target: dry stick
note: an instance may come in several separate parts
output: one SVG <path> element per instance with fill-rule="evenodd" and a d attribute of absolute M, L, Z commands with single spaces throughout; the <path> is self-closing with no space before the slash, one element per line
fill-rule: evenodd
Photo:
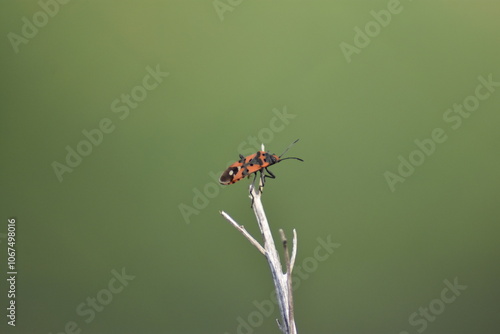
<path fill-rule="evenodd" d="M 275 246 L 270 227 L 265 214 L 261 199 L 261 183 L 260 186 L 251 188 L 251 194 L 254 200 L 253 207 L 264 241 L 264 247 L 266 250 L 268 263 L 269 263 L 277 295 L 277 299 L 283 323 L 279 326 L 283 333 L 288 334 L 296 334 L 296 327 L 290 313 L 290 306 L 291 296 L 288 281 L 292 274 L 283 273 L 283 271 L 278 252 Z"/>
<path fill-rule="evenodd" d="M 290 319 L 290 323 L 294 323 L 294 315 L 293 300 L 292 279 L 291 275 L 292 271 L 292 265 L 290 259 L 289 250 L 288 252 L 287 240 L 284 232 L 281 228 L 279 231 L 281 236 L 281 239 L 283 244 L 285 259 L 287 279 L 288 287 L 287 285 L 288 293 L 288 306 L 287 304 Z M 294 243 L 296 243 L 296 233 L 294 228 Z"/>
<path fill-rule="evenodd" d="M 237 229 L 249 240 L 251 244 L 253 244 L 265 257 L 266 255 L 266 251 L 246 230 L 243 225 L 240 225 L 224 211 L 220 211 L 220 214 L 227 220 Z"/>
<path fill-rule="evenodd" d="M 293 269 L 295 262 L 297 250 L 297 234 L 295 229 L 293 229 L 293 240 L 292 251 L 292 255 L 290 269 L 290 274 L 293 270 Z"/>
<path fill-rule="evenodd" d="M 225 218 L 246 237 L 261 253 L 265 255 L 269 263 L 277 295 L 277 299 L 283 324 L 278 321 L 279 329 L 285 334 L 297 334 L 294 318 L 293 309 L 292 286 L 292 281 L 291 276 L 296 256 L 297 248 L 297 235 L 295 229 L 293 232 L 292 256 L 290 260 L 286 243 L 284 243 L 286 260 L 286 272 L 283 274 L 283 269 L 278 252 L 275 246 L 270 227 L 265 214 L 261 200 L 262 178 L 258 187 L 250 186 L 250 194 L 253 199 L 253 208 L 264 242 L 264 248 L 248 233 L 242 225 L 240 225 L 224 212 L 220 212 Z M 265 147 L 262 147 L 263 152 Z"/>

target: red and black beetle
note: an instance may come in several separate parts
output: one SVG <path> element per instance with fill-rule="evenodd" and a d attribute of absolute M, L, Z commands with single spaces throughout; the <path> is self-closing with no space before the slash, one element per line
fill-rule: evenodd
<path fill-rule="evenodd" d="M 268 169 L 268 167 L 284 160 L 293 159 L 303 161 L 301 158 L 294 157 L 280 158 L 286 153 L 290 147 L 298 141 L 298 139 L 288 146 L 288 148 L 280 155 L 271 154 L 268 152 L 260 151 L 246 157 L 240 154 L 240 160 L 232 164 L 224 171 L 220 177 L 219 182 L 224 185 L 227 185 L 235 183 L 242 179 L 255 173 L 253 184 L 256 178 L 257 172 L 261 173 L 262 186 L 266 177 L 275 179 L 275 175 Z M 267 176 L 263 171 L 268 172 Z"/>

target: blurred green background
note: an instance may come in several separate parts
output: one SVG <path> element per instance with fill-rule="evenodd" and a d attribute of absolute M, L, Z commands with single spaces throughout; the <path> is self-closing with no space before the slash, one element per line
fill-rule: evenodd
<path fill-rule="evenodd" d="M 278 333 L 273 314 L 255 305 L 266 305 L 273 288 L 266 260 L 218 214 L 223 209 L 259 238 L 247 193 L 248 180 L 220 188 L 214 178 L 241 154 L 257 151 L 256 143 L 263 141 L 270 152 L 279 154 L 292 140 L 301 139 L 286 155 L 302 157 L 306 162 L 288 161 L 271 168 L 278 178 L 267 183 L 263 201 L 273 229 L 298 230 L 299 239 L 298 265 L 302 270 L 295 296 L 298 333 L 494 333 L 498 332 L 499 185 L 500 60 L 498 1 L 346 1 L 84 1 L 7 1 L 0 5 L 2 41 L 1 56 L 1 258 L 3 278 L 0 282 L 1 333 Z M 6 244 L 7 218 L 17 219 L 17 327 L 7 326 Z M 434 129 L 441 128 L 447 141 L 432 144 L 428 141 Z M 474 111 L 448 112 L 448 108 L 465 103 Z M 415 139 L 426 143 L 430 155 L 419 154 Z M 319 239 L 337 244 L 328 254 Z M 82 152 L 81 161 L 72 156 L 67 160 L 68 149 Z M 126 287 L 112 277 L 124 271 Z M 477 88 L 488 75 L 494 83 Z M 454 293 L 444 281 L 461 285 Z M 399 159 L 419 165 L 411 168 Z M 385 177 L 391 172 L 392 188 Z M 84 132 L 97 143 L 91 145 Z"/>

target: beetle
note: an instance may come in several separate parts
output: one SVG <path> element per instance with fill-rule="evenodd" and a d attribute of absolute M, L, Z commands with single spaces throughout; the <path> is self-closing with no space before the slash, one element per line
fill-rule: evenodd
<path fill-rule="evenodd" d="M 289 149 L 294 144 L 300 139 L 297 139 L 287 147 L 283 153 L 279 156 L 265 151 L 260 151 L 246 157 L 240 154 L 240 160 L 229 166 L 221 175 L 219 181 L 223 185 L 229 185 L 235 183 L 244 178 L 254 174 L 254 179 L 252 183 L 252 191 L 257 174 L 257 172 L 260 172 L 261 180 L 261 188 L 264 184 L 265 178 L 277 178 L 268 168 L 268 167 L 284 160 L 293 159 L 303 161 L 301 158 L 293 157 L 281 158 Z M 267 172 L 267 175 L 264 173 Z"/>

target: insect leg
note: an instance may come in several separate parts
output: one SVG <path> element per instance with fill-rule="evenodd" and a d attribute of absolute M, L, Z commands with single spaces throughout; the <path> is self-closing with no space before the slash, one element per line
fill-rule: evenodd
<path fill-rule="evenodd" d="M 276 178 L 274 174 L 269 170 L 265 167 L 266 168 L 262 168 L 270 175 L 267 175 L 263 172 L 261 170 L 261 182 L 258 190 L 262 192 L 265 184 L 265 180 L 266 178 L 270 178 L 272 179 Z"/>
<path fill-rule="evenodd" d="M 266 167 L 265 169 L 269 175 L 265 175 L 265 177 L 268 177 L 272 179 L 274 179 L 277 177 Z"/>

